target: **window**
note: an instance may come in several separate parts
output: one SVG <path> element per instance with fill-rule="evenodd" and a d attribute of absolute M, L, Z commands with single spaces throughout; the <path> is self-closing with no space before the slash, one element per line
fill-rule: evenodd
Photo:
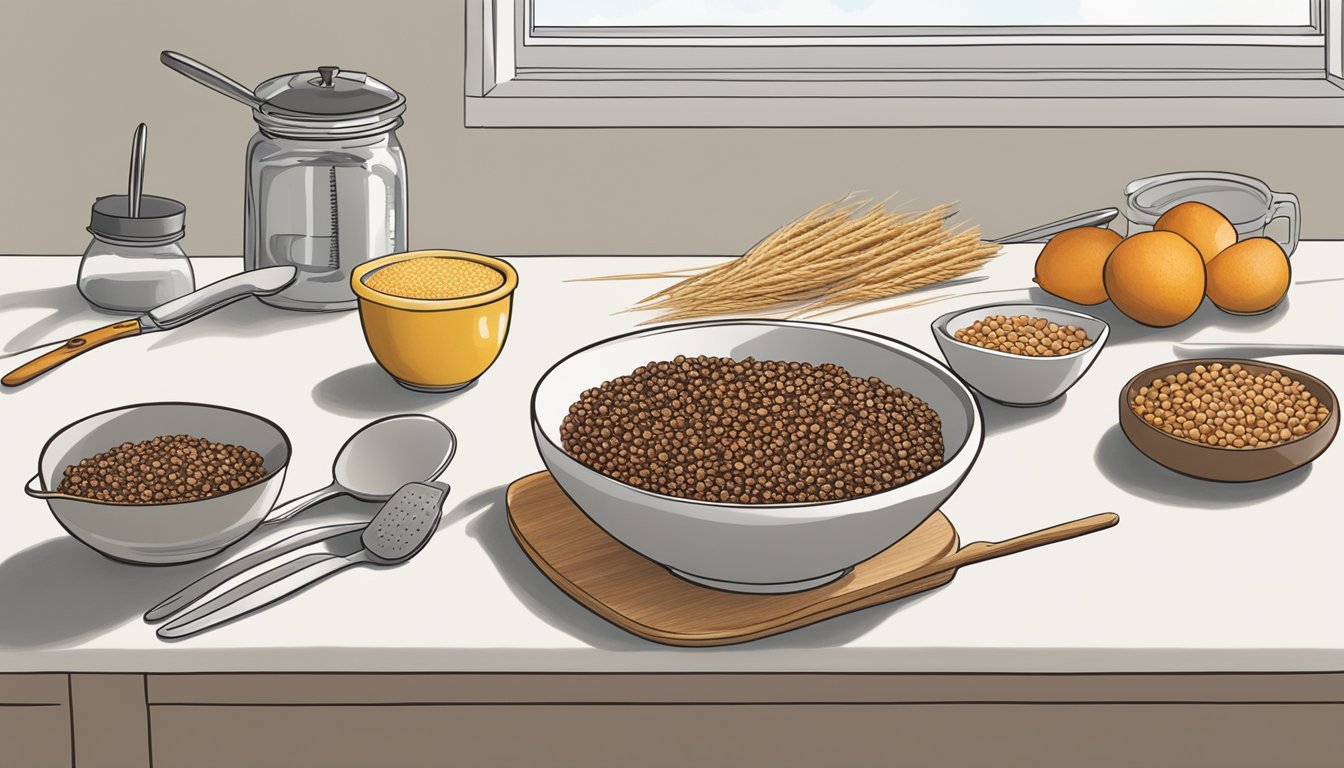
<path fill-rule="evenodd" d="M 676 0 L 533 0 L 533 16 L 536 29 L 568 27 L 579 29 L 650 27 L 757 27 L 794 26 L 891 27 L 947 26 L 960 27 L 1025 26 L 1126 26 L 1311 27 L 1314 3 L 1309 0 L 1164 0 L 1045 0 L 1031 3 L 1009 2 L 1002 0 L 946 0 L 937 3 L 920 0 L 720 0 L 716 2 Z"/>
<path fill-rule="evenodd" d="M 1340 78 L 1340 0 L 1042 0 L 1026 4 L 999 0 L 468 0 L 467 125 L 640 126 L 1052 126 L 1344 125 L 1344 92 Z"/>

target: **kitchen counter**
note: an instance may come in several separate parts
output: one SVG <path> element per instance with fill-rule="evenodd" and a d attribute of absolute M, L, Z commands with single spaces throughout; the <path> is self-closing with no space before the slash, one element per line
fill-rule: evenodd
<path fill-rule="evenodd" d="M 1117 390 L 1135 371 L 1174 357 L 1172 343 L 1193 338 L 1328 341 L 1344 291 L 1344 243 L 1303 243 L 1293 260 L 1295 285 L 1285 306 L 1262 318 L 1229 317 L 1207 304 L 1182 326 L 1159 331 L 1134 324 L 1108 306 L 1096 308 L 1114 327 L 1093 369 L 1059 402 L 1028 410 L 985 403 L 986 439 L 978 463 L 944 509 L 965 542 L 1000 539 L 1102 511 L 1119 512 L 1121 525 L 1093 535 L 966 568 L 947 587 L 744 646 L 679 650 L 640 640 L 593 616 L 548 582 L 527 560 L 508 533 L 504 495 L 510 481 L 542 468 L 527 424 L 530 391 L 543 370 L 572 348 L 634 328 L 645 314 L 617 314 L 662 281 L 568 282 L 573 278 L 712 263 L 706 258 L 515 257 L 520 279 L 508 341 L 500 359 L 472 388 L 451 395 L 424 395 L 401 389 L 372 361 L 355 313 L 311 314 L 278 310 L 249 299 L 174 331 L 126 340 L 88 354 L 21 388 L 0 390 L 0 498 L 7 520 L 0 542 L 0 672 L 903 672 L 1022 673 L 1318 672 L 1344 670 L 1344 559 L 1335 551 L 1344 531 L 1338 504 L 1344 449 L 1329 450 L 1309 468 L 1251 485 L 1222 485 L 1179 476 L 1150 462 L 1129 445 L 1116 423 Z M 157 400 L 193 400 L 247 409 L 279 422 L 294 442 L 283 498 L 326 485 L 336 449 L 363 423 L 390 413 L 419 411 L 437 416 L 456 430 L 461 448 L 444 478 L 453 488 L 439 532 L 416 558 L 400 568 L 351 570 L 259 614 L 183 641 L 163 643 L 139 617 L 146 608 L 222 560 L 171 567 L 139 567 L 110 562 L 67 536 L 41 503 L 22 494 L 44 441 L 63 425 L 104 408 Z M 5 354 L 114 320 L 89 310 L 72 286 L 78 260 L 64 257 L 3 257 L 0 328 Z M 851 325 L 901 339 L 939 357 L 927 324 L 953 307 L 1042 297 L 1028 288 L 1036 246 L 1014 246 L 989 266 L 986 281 L 918 294 L 967 296 L 856 320 Z M 317 523 L 368 517 L 376 507 L 344 498 L 295 520 L 278 535 Z M 1344 391 L 1344 356 L 1284 357 Z M 238 259 L 195 259 L 199 285 L 241 268 Z"/>
<path fill-rule="evenodd" d="M 1099 306 L 1113 333 L 1093 368 L 1062 400 L 1034 410 L 985 404 L 986 439 L 977 464 L 944 509 L 966 542 L 1001 539 L 1109 509 L 1122 517 L 1117 528 L 966 568 L 943 588 L 752 643 L 725 648 L 677 649 L 646 642 L 609 625 L 566 597 L 531 565 L 507 531 L 505 489 L 516 478 L 541 469 L 528 424 L 530 389 L 549 364 L 576 347 L 632 328 L 645 316 L 618 313 L 660 282 L 567 282 L 572 278 L 713 263 L 705 258 L 514 258 L 520 278 L 509 339 L 500 360 L 471 388 L 438 397 L 401 389 L 371 360 L 355 313 L 304 314 L 244 301 L 174 331 L 124 340 L 88 354 L 17 390 L 0 389 L 0 503 L 0 765 L 187 768 L 465 764 L 618 766 L 887 764 L 895 753 L 912 765 L 1122 768 L 1174 764 L 1223 768 L 1332 765 L 1344 750 L 1344 615 L 1337 609 L 1344 586 L 1344 516 L 1337 513 L 1344 449 L 1329 450 L 1309 468 L 1248 486 L 1202 482 L 1158 468 L 1129 445 L 1116 423 L 1118 390 L 1136 371 L 1174 357 L 1173 343 L 1192 339 L 1335 342 L 1344 278 L 1344 243 L 1303 243 L 1296 256 L 1289 301 L 1266 317 L 1232 317 L 1208 306 L 1176 329 L 1147 329 Z M 327 485 L 336 449 L 362 424 L 393 412 L 429 412 L 454 427 L 461 446 L 444 478 L 453 488 L 439 532 L 415 559 L 394 569 L 352 569 L 253 616 L 182 641 L 161 642 L 140 617 L 145 609 L 225 559 L 168 567 L 141 567 L 111 562 L 67 536 L 42 504 L 22 494 L 45 439 L 67 423 L 107 408 L 155 400 L 194 400 L 250 410 L 281 423 L 295 446 L 283 499 Z M 64 257 L 1 257 L 0 334 L 5 355 L 114 321 L 89 309 L 73 287 L 78 260 Z M 856 320 L 853 325 L 904 340 L 938 356 L 927 324 L 951 308 L 1044 297 L 1029 283 L 1036 246 L 1014 246 L 984 270 L 989 279 L 886 302 L 952 295 L 956 298 Z M 329 502 L 244 547 L 258 546 L 300 527 L 369 518 L 375 507 L 347 498 Z M 1344 384 L 1344 356 L 1286 358 L 1339 388 Z M 194 259 L 200 285 L 238 270 L 240 259 Z"/>

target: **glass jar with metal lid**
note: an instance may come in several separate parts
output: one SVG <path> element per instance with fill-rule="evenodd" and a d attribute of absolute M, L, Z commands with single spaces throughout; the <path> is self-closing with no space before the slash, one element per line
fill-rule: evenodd
<path fill-rule="evenodd" d="M 297 266 L 299 276 L 289 288 L 262 301 L 285 308 L 320 311 L 354 309 L 358 304 L 349 282 L 352 267 L 383 255 L 407 250 L 405 157 L 395 133 L 405 109 L 405 97 L 365 73 L 343 71 L 336 67 L 321 67 L 316 71 L 285 75 L 263 82 L 254 93 L 260 103 L 252 112 L 260 131 L 248 143 L 244 255 L 246 269 L 280 265 Z"/>
<path fill-rule="evenodd" d="M 138 212 L 132 214 L 127 194 L 99 197 L 93 204 L 88 230 L 93 236 L 81 260 L 77 283 L 80 293 L 94 306 L 115 312 L 143 312 L 194 290 L 194 275 L 191 264 L 179 244 L 185 233 L 185 207 L 177 200 L 149 195 L 141 195 Z"/>

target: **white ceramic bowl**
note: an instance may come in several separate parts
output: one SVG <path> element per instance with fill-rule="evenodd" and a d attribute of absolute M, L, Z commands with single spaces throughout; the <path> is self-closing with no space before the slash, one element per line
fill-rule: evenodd
<path fill-rule="evenodd" d="M 128 406 L 94 414 L 62 428 L 46 443 L 39 458 L 39 473 L 24 489 L 32 496 L 45 499 L 57 521 L 76 539 L 112 559 L 139 564 L 176 564 L 210 557 L 249 534 L 263 519 L 278 499 L 291 452 L 290 440 L 277 425 L 255 414 L 219 406 L 189 403 L 148 403 Z M 261 480 L 232 491 L 201 500 L 152 504 L 113 504 L 55 493 L 66 467 L 124 442 L 137 443 L 160 435 L 185 434 L 217 442 L 244 446 L 262 455 L 267 473 Z"/>
<path fill-rule="evenodd" d="M 1083 313 L 1049 306 L 1032 304 L 992 304 L 951 312 L 940 317 L 931 325 L 934 338 L 951 368 L 969 384 L 990 399 L 1011 406 L 1038 406 L 1057 399 L 1078 381 L 1094 362 L 1109 336 L 1109 325 L 1100 319 Z M 1095 343 L 1067 355 L 1044 357 L 1028 357 L 984 348 L 956 340 L 954 332 L 992 315 L 1020 316 L 1024 314 L 1082 328 Z"/>
<path fill-rule="evenodd" d="M 562 489 L 596 523 L 627 546 L 692 581 L 723 589 L 766 593 L 795 591 L 825 584 L 898 541 L 924 521 L 955 491 L 978 456 L 983 436 L 981 412 L 971 391 L 939 362 L 913 347 L 875 334 L 818 323 L 758 320 L 723 320 L 664 326 L 611 338 L 572 353 L 547 371 L 535 388 L 532 401 L 533 431 L 541 458 Z M 751 505 L 690 500 L 653 493 L 612 479 L 570 457 L 561 447 L 560 424 L 582 392 L 653 361 L 670 360 L 679 355 L 704 355 L 842 365 L 852 375 L 878 378 L 922 398 L 941 416 L 945 454 L 942 468 L 895 489 L 855 499 L 819 503 Z"/>

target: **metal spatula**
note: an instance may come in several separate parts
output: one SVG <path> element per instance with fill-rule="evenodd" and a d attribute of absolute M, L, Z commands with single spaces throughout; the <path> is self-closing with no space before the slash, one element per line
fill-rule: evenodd
<path fill-rule="evenodd" d="M 445 483 L 416 483 L 406 484 L 380 509 L 360 536 L 361 549 L 346 556 L 323 552 L 304 555 L 269 569 L 263 565 L 245 573 L 255 574 L 239 585 L 189 611 L 160 628 L 156 634 L 163 638 L 180 638 L 196 633 L 262 608 L 351 566 L 365 564 L 380 566 L 396 565 L 407 561 L 423 548 L 435 531 L 449 490 Z"/>

